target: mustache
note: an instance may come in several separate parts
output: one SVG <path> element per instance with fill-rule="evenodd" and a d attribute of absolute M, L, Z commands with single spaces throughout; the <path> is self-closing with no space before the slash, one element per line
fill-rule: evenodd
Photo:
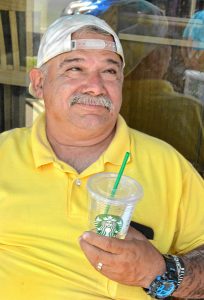
<path fill-rule="evenodd" d="M 70 102 L 70 106 L 72 106 L 75 104 L 83 104 L 87 105 L 100 106 L 104 107 L 108 110 L 111 111 L 113 108 L 112 102 L 109 97 L 100 95 L 98 96 L 92 96 L 88 94 L 85 94 L 79 93 L 72 96 L 69 101 Z"/>

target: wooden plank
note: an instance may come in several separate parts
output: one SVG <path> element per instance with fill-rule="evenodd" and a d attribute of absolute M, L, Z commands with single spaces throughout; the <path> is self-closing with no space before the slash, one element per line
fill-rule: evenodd
<path fill-rule="evenodd" d="M 4 84 L 8 84 L 20 86 L 28 86 L 29 84 L 29 77 L 26 71 L 18 71 L 20 72 L 13 70 L 4 70 L 0 69 L 0 83 Z"/>
<path fill-rule="evenodd" d="M 25 88 L 19 87 L 13 87 L 12 92 L 12 96 L 11 115 L 11 124 L 12 128 L 21 127 L 25 126 Z"/>
<path fill-rule="evenodd" d="M 194 47 L 203 49 L 204 45 L 204 43 L 202 42 L 197 42 L 188 40 L 174 39 L 168 38 L 164 38 L 152 36 L 146 36 L 131 34 L 123 33 L 119 33 L 119 38 L 122 40 L 137 42 L 140 42 L 154 44 L 158 44 L 167 45 L 185 47 L 190 47 L 190 48 Z"/>
<path fill-rule="evenodd" d="M 194 0 L 191 0 L 191 5 L 190 12 L 190 16 L 191 16 L 195 13 L 196 7 L 196 2 L 198 1 Z"/>
<path fill-rule="evenodd" d="M 0 14 L 0 47 L 1 63 L 1 67 L 4 68 L 6 67 L 6 55 L 5 44 L 4 39 L 3 28 L 2 23 L 1 12 Z"/>
<path fill-rule="evenodd" d="M 7 85 L 5 85 L 4 88 L 4 130 L 7 130 L 11 128 L 11 119 L 12 103 L 12 90 L 11 86 Z"/>
<path fill-rule="evenodd" d="M 25 113 L 26 105 L 26 101 L 25 90 L 24 92 L 22 88 L 21 87 L 19 98 L 19 109 L 18 124 L 18 125 L 16 126 L 21 127 L 25 126 Z"/>
<path fill-rule="evenodd" d="M 1 107 L 0 112 L 0 132 L 4 131 L 4 113 L 3 109 L 4 105 L 4 85 L 0 84 L 0 109 Z"/>
<path fill-rule="evenodd" d="M 16 13 L 13 11 L 9 11 L 9 16 L 11 32 L 12 47 L 13 53 L 13 61 L 14 69 L 17 70 L 19 69 L 20 65 L 19 48 L 18 36 L 17 31 L 17 26 Z"/>
<path fill-rule="evenodd" d="M 6 10 L 21 11 L 25 11 L 26 9 L 26 0 L 0 0 L 0 10 Z"/>
<path fill-rule="evenodd" d="M 31 0 L 27 0 L 27 4 L 26 19 L 26 54 L 28 57 L 32 57 L 33 55 L 33 1 Z"/>
<path fill-rule="evenodd" d="M 148 21 L 153 24 L 158 24 L 159 27 L 159 23 L 167 26 L 173 25 L 185 27 L 189 21 L 191 19 L 187 18 L 174 17 L 166 16 L 150 15 L 146 14 L 148 15 L 145 15 L 145 21 L 148 22 Z M 120 22 L 123 23 L 128 20 L 128 23 L 134 25 L 141 23 L 141 17 L 138 17 L 134 12 L 130 13 L 125 12 L 125 13 L 120 15 Z M 202 25 L 202 20 L 201 20 L 195 19 L 197 20 L 193 20 L 194 23 Z"/>

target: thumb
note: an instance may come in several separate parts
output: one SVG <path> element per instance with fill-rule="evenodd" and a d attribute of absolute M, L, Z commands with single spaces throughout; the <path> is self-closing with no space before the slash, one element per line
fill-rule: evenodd
<path fill-rule="evenodd" d="M 122 249 L 124 245 L 124 240 L 120 240 L 120 239 L 102 236 L 90 231 L 86 232 L 84 232 L 82 236 L 80 238 L 81 242 L 85 241 L 89 244 L 105 251 L 116 254 L 120 254 Z"/>

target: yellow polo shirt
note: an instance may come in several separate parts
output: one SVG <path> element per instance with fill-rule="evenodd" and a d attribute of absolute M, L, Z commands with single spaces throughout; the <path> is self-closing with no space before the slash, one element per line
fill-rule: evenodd
<path fill-rule="evenodd" d="M 149 136 L 128 128 L 123 119 L 119 117 L 115 136 L 111 144 L 99 159 L 80 174 L 71 167 L 56 158 L 46 138 L 44 114 L 36 120 L 32 128 L 26 128 L 11 130 L 0 135 L 0 160 L 1 164 L 0 183 L 0 292 L 1 300 L 69 300 L 73 299 L 86 300 L 106 299 L 135 300 L 150 299 L 141 288 L 126 286 L 109 280 L 93 268 L 88 262 L 80 248 L 78 241 L 79 236 L 88 228 L 88 203 L 86 185 L 88 177 L 94 173 L 118 171 L 126 151 L 130 151 L 131 155 L 124 173 L 134 178 L 140 182 L 144 189 L 144 196 L 135 209 L 133 220 L 150 227 L 154 230 L 154 238 L 152 242 L 161 252 L 182 253 L 200 245 L 204 242 L 204 185 L 203 181 L 187 162 L 169 145 Z"/>

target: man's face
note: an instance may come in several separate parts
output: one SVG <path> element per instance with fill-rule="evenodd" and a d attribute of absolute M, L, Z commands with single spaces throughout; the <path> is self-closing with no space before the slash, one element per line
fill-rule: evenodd
<path fill-rule="evenodd" d="M 81 128 L 92 129 L 113 127 L 115 123 L 121 106 L 122 96 L 122 85 L 123 81 L 122 64 L 120 57 L 116 53 L 105 50 L 92 50 L 77 50 L 62 54 L 50 60 L 47 64 L 47 71 L 43 81 L 43 97 L 45 101 L 46 113 L 49 122 L 58 122 L 57 124 L 72 126 L 77 129 Z M 112 41 L 112 37 L 108 36 L 107 37 L 97 33 L 80 34 L 80 39 L 104 39 Z M 77 36 L 73 36 L 72 39 L 77 39 Z"/>

